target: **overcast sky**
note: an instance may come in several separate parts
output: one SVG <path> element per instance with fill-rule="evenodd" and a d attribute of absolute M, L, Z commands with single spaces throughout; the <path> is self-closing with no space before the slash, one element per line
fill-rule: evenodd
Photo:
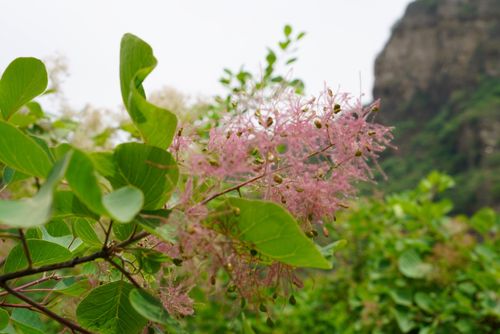
<path fill-rule="evenodd" d="M 63 86 L 71 104 L 77 109 L 87 103 L 102 107 L 116 107 L 121 102 L 118 75 L 119 41 L 124 32 L 132 32 L 147 41 L 153 48 L 159 63 L 157 68 L 144 83 L 148 92 L 169 85 L 189 94 L 208 96 L 221 91 L 218 81 L 224 67 L 237 68 L 242 64 L 257 71 L 264 58 L 267 46 L 273 46 L 282 35 L 282 26 L 290 23 L 295 29 L 307 31 L 307 37 L 300 43 L 299 61 L 294 68 L 295 75 L 304 79 L 308 93 L 317 93 L 326 81 L 330 86 L 359 95 L 361 89 L 370 99 L 373 80 L 373 62 L 389 37 L 391 27 L 403 13 L 410 0 L 252 0 L 88 0 L 84 1 L 52 0 L 0 0 L 0 70 L 4 69 L 15 57 L 26 56 L 46 58 L 57 53 L 67 57 L 70 75 Z"/>

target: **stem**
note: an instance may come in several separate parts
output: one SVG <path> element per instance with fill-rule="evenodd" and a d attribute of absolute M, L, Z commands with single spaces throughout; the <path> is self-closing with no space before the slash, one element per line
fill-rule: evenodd
<path fill-rule="evenodd" d="M 27 259 L 28 264 L 28 268 L 32 268 L 33 264 L 31 256 L 27 243 L 23 230 L 20 227 L 18 230 L 20 238 L 21 239 L 25 255 Z"/>
<path fill-rule="evenodd" d="M 142 287 L 135 280 L 130 273 L 125 270 L 125 268 L 124 268 L 115 262 L 111 259 L 110 258 L 106 258 L 107 263 L 108 262 L 121 272 L 131 283 L 139 289 L 142 290 Z"/>
<path fill-rule="evenodd" d="M 108 229 L 105 234 L 105 240 L 103 244 L 103 249 L 107 247 L 107 244 L 109 240 L 109 236 L 110 236 L 113 224 L 113 221 L 111 221 L 109 225 Z"/>
<path fill-rule="evenodd" d="M 203 205 L 220 196 L 232 191 L 240 189 L 240 188 L 245 186 L 262 178 L 268 174 L 265 173 L 260 175 L 259 175 L 241 183 L 234 186 L 226 189 L 220 192 L 214 194 L 204 199 L 200 204 Z"/>
<path fill-rule="evenodd" d="M 37 309 L 46 315 L 62 324 L 67 327 L 78 332 L 86 334 L 93 334 L 93 333 L 66 319 L 58 315 L 52 311 L 47 308 L 24 295 L 14 290 L 8 286 L 5 282 L 1 282 L 0 285 L 3 288 L 12 295 L 32 306 L 33 308 Z"/>

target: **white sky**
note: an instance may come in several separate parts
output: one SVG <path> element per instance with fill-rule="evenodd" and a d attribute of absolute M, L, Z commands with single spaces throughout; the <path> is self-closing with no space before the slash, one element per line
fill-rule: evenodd
<path fill-rule="evenodd" d="M 294 68 L 295 75 L 305 80 L 307 93 L 317 93 L 326 81 L 329 86 L 359 95 L 361 79 L 363 93 L 370 99 L 373 80 L 373 65 L 375 57 L 382 49 L 389 36 L 391 27 L 401 16 L 410 0 L 252 0 L 84 0 L 0 0 L 0 70 L 4 69 L 15 57 L 26 56 L 46 58 L 57 53 L 66 56 L 71 76 L 65 81 L 64 90 L 72 107 L 79 108 L 88 103 L 101 107 L 115 107 L 121 103 L 118 74 L 119 45 L 121 36 L 126 32 L 132 32 L 147 41 L 153 48 L 159 63 L 156 69 L 144 82 L 148 92 L 166 85 L 172 86 L 187 94 L 209 96 L 220 91 L 218 80 L 224 67 L 236 69 L 242 64 L 256 71 L 266 55 L 266 46 L 273 46 L 282 36 L 282 27 L 288 23 L 298 30 L 306 31 L 307 35 L 300 44 L 299 59 Z"/>

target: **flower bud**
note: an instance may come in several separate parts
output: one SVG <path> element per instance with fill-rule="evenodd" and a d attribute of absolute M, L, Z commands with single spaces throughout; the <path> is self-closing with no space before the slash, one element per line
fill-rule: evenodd
<path fill-rule="evenodd" d="M 282 177 L 278 174 L 274 174 L 273 177 L 274 182 L 279 183 L 277 184 L 281 184 L 283 181 Z"/>
<path fill-rule="evenodd" d="M 341 110 L 341 106 L 339 104 L 335 104 L 334 107 L 334 113 L 339 113 Z"/>
<path fill-rule="evenodd" d="M 314 124 L 319 130 L 322 126 L 321 120 L 317 119 L 314 120 Z"/>
<path fill-rule="evenodd" d="M 268 117 L 266 121 L 266 126 L 269 127 L 274 123 L 272 122 L 274 122 L 272 117 Z"/>

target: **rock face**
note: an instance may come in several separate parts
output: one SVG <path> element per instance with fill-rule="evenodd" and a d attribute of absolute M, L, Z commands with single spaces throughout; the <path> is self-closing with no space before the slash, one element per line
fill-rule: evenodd
<path fill-rule="evenodd" d="M 456 176 L 458 182 L 466 184 L 471 195 L 462 195 L 460 205 L 466 205 L 466 210 L 472 210 L 482 205 L 500 205 L 500 85 L 500 0 L 417 0 L 409 5 L 403 18 L 394 25 L 390 40 L 377 58 L 375 65 L 375 82 L 373 94 L 382 100 L 381 116 L 385 122 L 396 126 L 396 144 L 400 149 L 386 160 L 387 171 L 392 180 L 389 187 L 394 190 L 406 187 L 432 169 L 442 170 Z M 407 177 L 407 183 L 399 181 L 402 177 Z"/>

